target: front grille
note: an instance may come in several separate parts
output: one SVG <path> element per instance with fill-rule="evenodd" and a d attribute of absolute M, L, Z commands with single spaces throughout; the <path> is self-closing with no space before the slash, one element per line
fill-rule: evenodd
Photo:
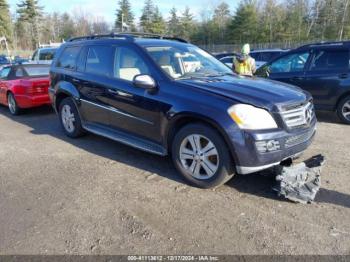
<path fill-rule="evenodd" d="M 299 135 L 293 136 L 287 139 L 285 143 L 285 148 L 289 148 L 303 143 L 311 139 L 315 133 L 315 130 L 313 129 L 306 133 Z"/>
<path fill-rule="evenodd" d="M 312 102 L 309 102 L 305 105 L 299 106 L 285 111 L 281 111 L 281 115 L 284 122 L 288 128 L 296 128 L 308 125 L 310 125 L 313 120 L 315 117 L 315 112 L 314 107 Z"/>

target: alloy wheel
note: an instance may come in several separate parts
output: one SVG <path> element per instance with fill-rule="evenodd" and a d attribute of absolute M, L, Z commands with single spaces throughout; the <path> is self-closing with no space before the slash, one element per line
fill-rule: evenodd
<path fill-rule="evenodd" d="M 8 106 L 11 113 L 14 114 L 16 113 L 16 102 L 13 96 L 10 94 L 8 97 Z"/>
<path fill-rule="evenodd" d="M 344 104 L 342 110 L 342 114 L 344 117 L 346 119 L 350 121 L 350 100 L 345 103 Z"/>
<path fill-rule="evenodd" d="M 217 171 L 219 167 L 219 154 L 216 147 L 212 141 L 206 137 L 201 135 L 193 134 L 186 137 L 181 144 L 180 149 L 180 153 L 179 157 L 181 161 L 182 167 L 190 173 L 193 177 L 197 179 L 204 180 L 209 179 L 214 176 Z"/>
<path fill-rule="evenodd" d="M 61 116 L 63 125 L 67 132 L 72 133 L 74 132 L 75 128 L 74 124 L 75 120 L 74 112 L 73 114 L 70 105 L 67 105 L 67 104 L 62 107 Z"/>

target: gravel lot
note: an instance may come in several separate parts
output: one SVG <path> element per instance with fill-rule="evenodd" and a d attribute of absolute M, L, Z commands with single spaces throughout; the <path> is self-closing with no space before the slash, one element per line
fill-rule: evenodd
<path fill-rule="evenodd" d="M 260 175 L 237 176 L 226 185 L 216 190 L 202 190 L 189 187 L 176 174 L 169 159 L 151 155 L 94 135 L 75 140 L 64 137 L 55 114 L 48 107 L 30 110 L 18 117 L 11 117 L 5 108 L 0 106 L 0 254 L 218 254 L 350 254 L 350 127 L 332 121 L 332 115 L 319 115 L 318 133 L 316 139 L 303 158 L 322 153 L 327 157 L 327 163 L 323 173 L 322 186 L 315 203 L 309 205 L 295 204 L 278 198 L 271 189 L 273 178 Z"/>

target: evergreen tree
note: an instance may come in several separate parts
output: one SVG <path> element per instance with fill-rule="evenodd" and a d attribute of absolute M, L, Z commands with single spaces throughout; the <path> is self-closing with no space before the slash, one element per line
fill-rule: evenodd
<path fill-rule="evenodd" d="M 152 33 L 160 34 L 164 34 L 166 29 L 166 24 L 160 12 L 158 7 L 156 5 L 151 21 L 151 25 L 149 29 L 149 32 Z"/>
<path fill-rule="evenodd" d="M 61 28 L 59 38 L 63 40 L 67 40 L 77 35 L 74 22 L 70 15 L 68 13 L 64 13 L 61 15 L 60 22 L 60 26 Z"/>
<path fill-rule="evenodd" d="M 230 34 L 231 38 L 233 42 L 242 44 L 246 42 L 255 43 L 258 39 L 257 35 L 258 31 L 258 16 L 256 2 L 253 0 L 243 0 L 238 7 L 234 17 L 230 26 L 231 27 Z"/>
<path fill-rule="evenodd" d="M 143 8 L 141 17 L 140 18 L 140 24 L 144 32 L 148 32 L 151 31 L 152 27 L 152 20 L 154 16 L 155 10 L 155 8 L 152 0 L 146 0 Z"/>
<path fill-rule="evenodd" d="M 126 28 L 128 31 L 132 31 L 135 30 L 134 21 L 134 16 L 131 10 L 131 6 L 129 0 L 120 0 L 119 3 L 119 8 L 117 9 L 115 25 L 115 28 L 121 31 L 125 30 L 125 25 L 129 26 Z M 123 27 L 122 22 L 122 20 L 125 24 Z"/>
<path fill-rule="evenodd" d="M 190 11 L 189 7 L 187 6 L 182 14 L 182 17 L 180 18 L 181 26 L 181 37 L 185 38 L 186 39 L 190 39 L 191 35 L 192 33 L 193 35 L 194 25 L 194 17 L 192 13 Z"/>
<path fill-rule="evenodd" d="M 6 38 L 10 43 L 12 38 L 11 29 L 11 21 L 10 16 L 9 7 L 6 0 L 0 0 L 0 37 L 6 37 Z"/>
<path fill-rule="evenodd" d="M 32 45 L 33 49 L 37 47 L 40 41 L 39 40 L 39 20 L 42 16 L 42 10 L 43 8 L 38 4 L 38 0 L 22 0 L 22 2 L 18 4 L 17 3 L 18 8 L 17 12 L 19 15 L 19 22 L 26 23 L 30 31 Z"/>
<path fill-rule="evenodd" d="M 227 26 L 231 18 L 229 7 L 229 6 L 226 2 L 222 2 L 215 8 L 214 13 L 213 20 L 214 24 L 213 25 L 215 32 L 218 37 L 216 37 L 217 40 L 222 43 L 223 41 L 224 43 L 227 38 L 226 36 L 227 32 Z"/>
<path fill-rule="evenodd" d="M 175 7 L 173 7 L 170 11 L 170 17 L 168 21 L 167 22 L 167 33 L 170 35 L 176 36 L 179 35 L 180 20 L 178 16 L 177 15 L 177 11 Z"/>

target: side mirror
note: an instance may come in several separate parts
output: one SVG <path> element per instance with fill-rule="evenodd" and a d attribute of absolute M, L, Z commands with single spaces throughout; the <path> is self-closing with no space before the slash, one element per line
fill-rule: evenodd
<path fill-rule="evenodd" d="M 155 81 L 151 76 L 147 75 L 143 74 L 145 75 L 140 74 L 142 75 L 136 75 L 133 80 L 133 82 L 136 87 L 142 88 L 148 90 L 155 90 L 157 86 Z"/>

